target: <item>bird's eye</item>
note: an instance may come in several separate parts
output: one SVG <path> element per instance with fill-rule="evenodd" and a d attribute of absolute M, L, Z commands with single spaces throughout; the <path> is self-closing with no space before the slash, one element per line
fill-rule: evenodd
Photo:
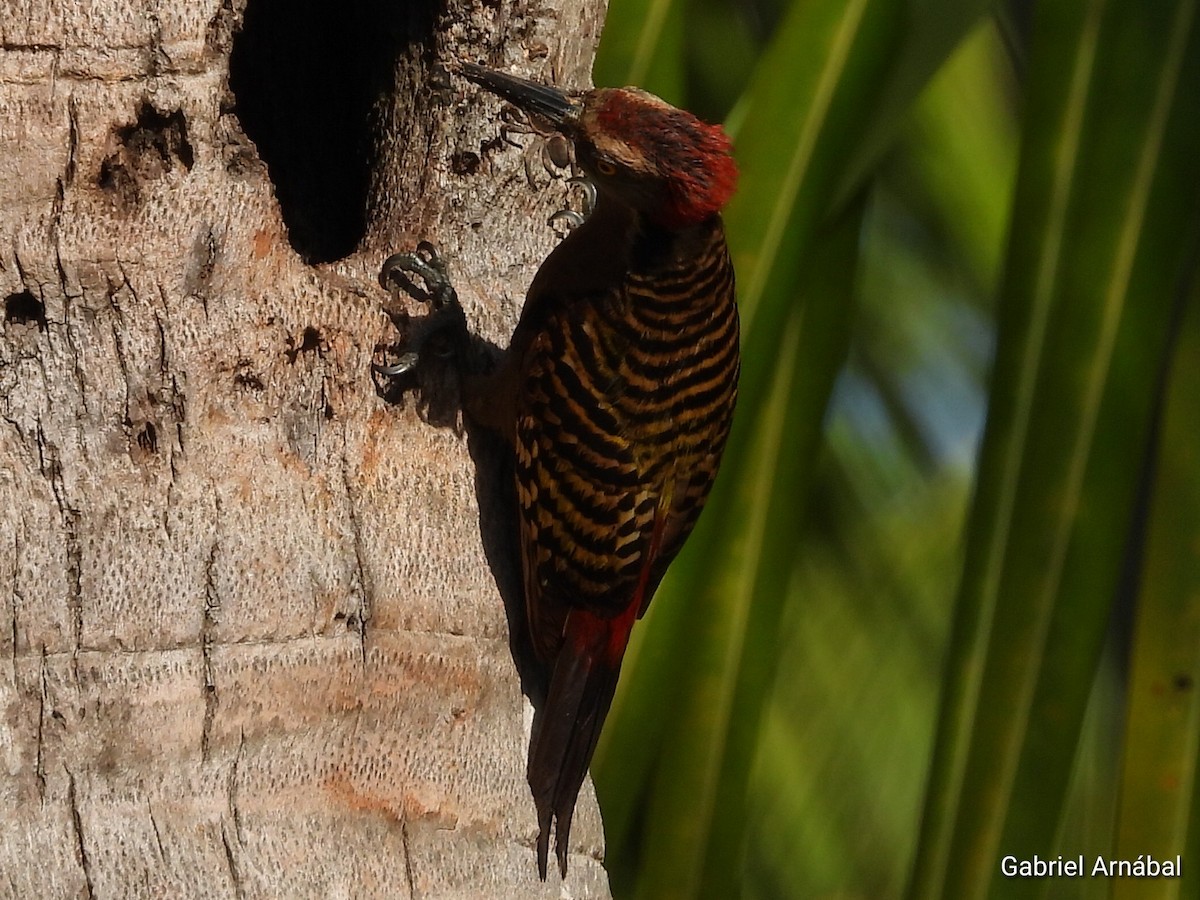
<path fill-rule="evenodd" d="M 615 164 L 607 160 L 601 159 L 596 161 L 596 170 L 600 175 L 607 176 L 612 176 L 616 174 L 617 168 Z"/>

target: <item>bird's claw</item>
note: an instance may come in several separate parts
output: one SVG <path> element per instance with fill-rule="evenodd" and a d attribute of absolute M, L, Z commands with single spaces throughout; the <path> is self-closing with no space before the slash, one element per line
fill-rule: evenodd
<path fill-rule="evenodd" d="M 458 303 L 457 295 L 449 279 L 445 264 L 432 244 L 427 241 L 421 241 L 414 252 L 392 254 L 382 265 L 379 276 L 379 284 L 394 297 L 401 291 L 419 300 L 430 303 L 436 309 Z M 425 290 L 418 289 L 408 274 L 417 275 L 425 282 Z"/>
<path fill-rule="evenodd" d="M 379 276 L 380 285 L 394 297 L 403 292 L 423 302 L 428 302 L 432 308 L 430 315 L 414 323 L 403 352 L 397 361 L 390 365 L 372 364 L 373 371 L 392 378 L 415 370 L 424 357 L 430 355 L 445 358 L 454 356 L 454 342 L 433 339 L 452 329 L 466 331 L 465 318 L 455 290 L 448 276 L 444 263 L 431 243 L 423 240 L 413 252 L 392 254 L 382 265 Z M 424 283 L 425 289 L 418 288 L 409 275 L 417 275 Z"/>
<path fill-rule="evenodd" d="M 589 180 L 582 176 L 575 176 L 567 180 L 567 185 L 579 185 L 583 191 L 583 211 L 579 212 L 568 208 L 561 209 L 552 214 L 547 223 L 553 227 L 564 222 L 568 231 L 573 230 L 583 224 L 591 214 L 595 207 L 597 197 L 595 185 Z"/>
<path fill-rule="evenodd" d="M 372 364 L 373 370 L 382 375 L 390 377 L 397 377 L 415 369 L 419 363 L 420 357 L 419 352 L 409 351 L 401 355 L 397 362 L 391 365 Z"/>
<path fill-rule="evenodd" d="M 591 215 L 596 206 L 597 198 L 597 190 L 595 184 L 587 178 L 583 176 L 575 176 L 567 180 L 567 184 L 577 184 L 581 186 L 584 195 L 583 214 L 585 218 Z"/>

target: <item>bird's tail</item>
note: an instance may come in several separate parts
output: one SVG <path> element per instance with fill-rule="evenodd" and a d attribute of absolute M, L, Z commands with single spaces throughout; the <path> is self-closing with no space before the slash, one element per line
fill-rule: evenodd
<path fill-rule="evenodd" d="M 551 824 L 555 822 L 555 850 L 561 875 L 566 876 L 571 821 L 578 796 L 615 691 L 629 634 L 641 604 L 635 603 L 611 620 L 577 608 L 567 614 L 563 642 L 557 655 L 547 696 L 531 743 L 527 773 L 539 819 L 538 863 L 541 879 L 546 880 Z"/>

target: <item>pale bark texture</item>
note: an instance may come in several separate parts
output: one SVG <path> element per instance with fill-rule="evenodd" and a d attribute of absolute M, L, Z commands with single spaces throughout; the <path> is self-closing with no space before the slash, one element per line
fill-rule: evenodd
<path fill-rule="evenodd" d="M 438 70 L 438 61 L 466 57 L 575 88 L 587 85 L 604 0 L 285 2 L 281 0 L 0 0 L 0 799 L 0 897 L 607 897 L 599 814 L 589 788 L 579 803 L 567 884 L 536 881 L 534 812 L 524 774 L 528 714 L 509 647 L 508 624 L 481 530 L 476 468 L 460 428 L 430 422 L 417 402 L 377 388 L 369 364 L 398 339 L 375 279 L 384 255 L 428 238 L 444 253 L 474 329 L 503 346 L 533 271 L 558 238 L 546 223 L 569 189 L 500 137 L 499 103 Z"/>

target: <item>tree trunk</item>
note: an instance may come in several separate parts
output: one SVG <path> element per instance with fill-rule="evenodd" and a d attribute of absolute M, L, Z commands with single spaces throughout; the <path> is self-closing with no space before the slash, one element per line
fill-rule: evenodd
<path fill-rule="evenodd" d="M 6 0 L 0 22 L 0 623 L 0 895 L 132 897 L 559 897 L 560 886 L 536 882 L 534 810 L 524 775 L 528 715 L 509 648 L 508 624 L 480 533 L 490 526 L 465 436 L 376 385 L 369 364 L 396 336 L 374 278 L 385 254 L 427 238 L 439 245 L 476 329 L 503 346 L 532 273 L 557 238 L 545 223 L 568 189 L 530 190 L 523 151 L 500 139 L 499 104 L 444 73 L 435 61 L 466 57 L 573 86 L 586 85 L 604 0 L 465 2 L 361 0 L 349 10 L 312 0 L 162 0 L 158 2 Z M 607 896 L 598 810 L 590 792 L 580 801 L 568 886 L 573 897 Z"/>

